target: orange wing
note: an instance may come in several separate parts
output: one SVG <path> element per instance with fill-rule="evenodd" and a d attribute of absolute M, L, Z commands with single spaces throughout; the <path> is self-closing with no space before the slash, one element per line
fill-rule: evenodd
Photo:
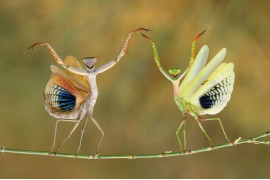
<path fill-rule="evenodd" d="M 75 80 L 84 86 L 84 88 L 86 88 L 89 93 L 90 91 L 90 85 L 88 81 L 87 77 L 75 74 L 66 70 L 65 72 L 71 76 L 73 76 Z M 67 56 L 65 59 L 65 61 L 66 65 L 71 66 L 75 68 L 79 68 L 82 69 L 81 65 L 80 64 L 76 58 L 72 56 Z"/>
<path fill-rule="evenodd" d="M 85 101 L 86 97 L 77 90 L 69 81 L 59 74 L 57 73 L 53 73 L 49 81 L 46 86 L 45 93 L 45 102 L 50 109 L 54 112 L 69 112 L 78 107 Z"/>
<path fill-rule="evenodd" d="M 83 93 L 90 94 L 90 90 L 89 87 L 90 89 L 89 85 L 87 88 L 84 84 L 81 83 L 85 82 L 80 78 L 81 76 L 70 72 L 66 70 L 65 71 L 61 69 L 54 65 L 51 65 L 50 68 L 52 72 L 52 73 L 56 73 L 61 75 L 63 78 L 68 80 L 75 88 L 76 89 L 79 91 Z M 88 81 L 87 83 L 89 84 Z M 82 81 L 79 81 L 80 80 Z"/>

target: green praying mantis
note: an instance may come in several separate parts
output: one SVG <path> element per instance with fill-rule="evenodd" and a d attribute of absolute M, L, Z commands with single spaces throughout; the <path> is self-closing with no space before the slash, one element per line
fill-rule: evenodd
<path fill-rule="evenodd" d="M 116 58 L 103 66 L 95 68 L 96 58 L 92 57 L 83 58 L 84 69 L 74 57 L 69 56 L 63 61 L 49 43 L 36 43 L 29 47 L 30 49 L 37 46 L 44 45 L 48 48 L 53 60 L 63 67 L 61 69 L 53 65 L 51 67 L 52 75 L 47 85 L 43 96 L 45 108 L 51 116 L 57 119 L 56 121 L 53 144 L 50 155 L 54 149 L 56 142 L 57 127 L 59 122 L 74 122 L 75 124 L 73 128 L 55 149 L 55 153 L 61 145 L 71 136 L 83 118 L 86 117 L 82 128 L 80 141 L 77 153 L 78 154 L 80 150 L 83 134 L 89 117 L 101 132 L 101 138 L 96 149 L 97 154 L 105 133 L 93 116 L 93 111 L 98 95 L 98 90 L 96 82 L 96 76 L 112 68 L 122 57 L 127 51 L 132 34 L 139 33 L 152 44 L 154 55 L 154 60 L 162 74 L 173 84 L 174 90 L 174 100 L 184 116 L 183 120 L 176 131 L 176 135 L 181 149 L 183 148 L 179 136 L 179 132 L 183 126 L 184 142 L 184 149 L 186 149 L 186 115 L 189 114 L 195 118 L 201 129 L 212 145 L 212 141 L 204 129 L 201 123 L 203 121 L 218 120 L 222 130 L 226 139 L 230 141 L 226 134 L 220 119 L 218 118 L 202 119 L 200 115 L 211 114 L 217 114 L 225 107 L 230 99 L 233 88 L 234 80 L 233 63 L 222 63 L 226 53 L 226 48 L 223 49 L 205 66 L 209 51 L 207 46 L 203 46 L 195 59 L 195 43 L 205 31 L 199 34 L 195 39 L 192 44 L 191 56 L 189 65 L 185 71 L 180 75 L 181 70 L 178 68 L 171 69 L 167 72 L 161 65 L 157 49 L 154 42 L 148 37 L 140 32 L 143 31 L 152 31 L 144 28 L 139 28 L 129 33 L 128 36 Z M 185 77 L 181 84 L 180 80 Z"/>
<path fill-rule="evenodd" d="M 190 63 L 184 72 L 180 74 L 181 70 L 178 68 L 169 69 L 168 72 L 162 67 L 157 49 L 155 43 L 150 38 L 143 34 L 140 34 L 149 41 L 152 45 L 154 60 L 161 73 L 170 81 L 172 82 L 174 89 L 174 99 L 176 104 L 182 113 L 183 115 L 183 119 L 178 128 L 176 134 L 181 151 L 183 147 L 179 136 L 179 132 L 183 126 L 184 145 L 184 149 L 186 149 L 186 117 L 188 113 L 195 118 L 200 128 L 213 146 L 212 140 L 206 132 L 201 123 L 203 121 L 215 120 L 219 122 L 221 128 L 226 139 L 230 142 L 223 127 L 221 120 L 218 118 L 213 118 L 205 119 L 201 118 L 201 115 L 209 114 L 213 115 L 219 113 L 227 104 L 230 99 L 233 88 L 235 75 L 233 70 L 234 68 L 234 63 L 222 63 L 226 53 L 226 49 L 224 47 L 205 67 L 209 50 L 207 45 L 203 46 L 195 59 L 195 43 L 206 30 L 205 30 L 195 38 L 192 43 Z M 179 83 L 184 76 L 184 78 L 181 84 Z"/>

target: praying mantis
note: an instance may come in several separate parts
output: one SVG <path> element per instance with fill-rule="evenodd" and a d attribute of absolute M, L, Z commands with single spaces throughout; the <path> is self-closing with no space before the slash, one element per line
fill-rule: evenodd
<path fill-rule="evenodd" d="M 100 140 L 96 149 L 96 154 L 98 154 L 100 146 L 103 140 L 104 135 L 104 131 L 95 119 L 94 120 L 93 113 L 94 107 L 96 103 L 98 95 L 98 89 L 96 81 L 96 76 L 110 69 L 124 56 L 128 49 L 131 37 L 134 33 L 138 33 L 142 31 L 148 32 L 150 29 L 140 28 L 129 33 L 120 51 L 115 59 L 104 65 L 97 68 L 94 67 L 97 61 L 96 57 L 89 57 L 82 59 L 86 69 L 81 67 L 80 63 L 73 56 L 67 56 L 64 61 L 60 57 L 49 43 L 36 43 L 30 46 L 28 49 L 33 49 L 34 47 L 43 45 L 47 47 L 54 61 L 64 68 L 63 70 L 54 65 L 51 65 L 52 76 L 46 86 L 44 95 L 43 96 L 45 108 L 51 116 L 57 119 L 56 121 L 54 135 L 53 145 L 50 151 L 50 155 L 53 151 L 55 146 L 58 123 L 61 122 L 74 122 L 75 124 L 71 130 L 56 148 L 55 153 L 57 152 L 59 147 L 71 136 L 76 129 L 83 118 L 86 117 L 82 128 L 79 146 L 77 150 L 77 154 L 79 153 L 85 128 L 89 117 L 99 130 L 101 134 Z"/>
<path fill-rule="evenodd" d="M 150 38 L 143 34 L 140 34 L 151 43 L 153 51 L 155 63 L 160 71 L 168 80 L 172 82 L 174 90 L 174 99 L 176 104 L 182 113 L 183 115 L 183 119 L 176 132 L 177 139 L 182 151 L 182 143 L 179 137 L 179 132 L 183 127 L 184 149 L 186 149 L 186 117 L 188 113 L 194 118 L 212 146 L 213 146 L 212 140 L 210 138 L 203 127 L 201 122 L 214 120 L 218 121 L 226 139 L 230 142 L 230 140 L 227 136 L 220 119 L 218 118 L 212 118 L 204 119 L 200 116 L 208 114 L 212 115 L 219 113 L 227 104 L 230 99 L 233 87 L 235 76 L 233 69 L 234 69 L 234 63 L 222 63 L 226 53 L 226 49 L 224 47 L 205 67 L 209 50 L 207 45 L 203 46 L 195 59 L 195 43 L 206 30 L 204 30 L 193 40 L 192 44 L 190 61 L 189 65 L 184 72 L 180 74 L 181 70 L 178 68 L 169 69 L 168 72 L 162 67 L 157 49 L 155 43 Z M 179 83 L 184 76 L 184 78 L 181 84 Z"/>

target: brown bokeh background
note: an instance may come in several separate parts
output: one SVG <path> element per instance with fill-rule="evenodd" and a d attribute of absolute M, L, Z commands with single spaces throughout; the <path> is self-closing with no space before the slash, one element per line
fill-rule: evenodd
<path fill-rule="evenodd" d="M 216 116 L 221 118 L 228 135 L 232 139 L 250 137 L 264 132 L 270 129 L 269 113 L 270 105 L 269 97 L 270 37 L 270 1 L 213 1 L 165 1 L 161 0 L 113 1 L 70 1 L 66 0 L 52 1 L 24 0 L 26 1 L 0 1 L 0 75 L 1 89 L 0 98 L 1 102 L 0 115 L 0 145 L 10 148 L 34 150 L 49 150 L 52 144 L 55 121 L 44 109 L 42 95 L 51 73 L 49 67 L 53 63 L 46 47 L 39 47 L 23 55 L 24 50 L 35 42 L 50 42 L 61 57 L 72 55 L 79 59 L 89 56 L 98 57 L 98 66 L 106 63 L 116 56 L 129 32 L 140 27 L 150 28 L 155 32 L 148 35 L 156 42 L 163 66 L 167 69 L 174 67 L 186 68 L 189 60 L 191 43 L 197 34 L 207 27 L 212 26 L 198 42 L 196 51 L 206 43 L 210 49 L 209 59 L 213 57 L 221 48 L 227 47 L 226 61 L 235 63 L 236 79 L 232 98 L 227 107 Z M 100 150 L 100 154 L 122 154 L 157 153 L 169 150 L 178 151 L 179 147 L 175 134 L 182 116 L 173 99 L 172 84 L 159 72 L 154 63 L 150 44 L 138 35 L 134 35 L 128 52 L 115 67 L 98 76 L 99 96 L 95 107 L 94 116 L 105 131 L 105 137 Z M 262 145 L 252 145 L 247 144 L 194 155 L 162 159 L 118 160 L 87 160 L 12 154 L 0 154 L 0 178 L 7 178 L 269 178 L 270 154 L 269 147 Z M 187 124 L 187 138 L 188 148 L 192 149 L 209 146 L 209 143 L 194 120 L 189 117 Z M 83 141 L 81 154 L 93 154 L 101 134 L 90 120 Z M 203 124 L 216 145 L 226 141 L 217 122 L 209 122 Z M 79 142 L 80 127 L 74 134 L 61 148 L 60 152 L 75 153 Z M 64 137 L 71 127 L 71 123 L 61 123 L 58 132 L 58 140 Z"/>

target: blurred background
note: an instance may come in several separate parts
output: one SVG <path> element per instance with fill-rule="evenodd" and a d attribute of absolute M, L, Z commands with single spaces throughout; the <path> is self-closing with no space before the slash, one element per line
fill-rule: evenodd
<path fill-rule="evenodd" d="M 49 151 L 52 145 L 55 121 L 44 109 L 42 95 L 51 73 L 49 67 L 53 62 L 46 47 L 39 47 L 25 54 L 22 53 L 34 42 L 49 42 L 63 59 L 70 54 L 80 59 L 89 56 L 94 56 L 98 58 L 97 67 L 115 58 L 129 32 L 140 27 L 149 28 L 155 32 L 147 34 L 156 42 L 160 54 L 161 62 L 166 69 L 174 67 L 185 69 L 189 61 L 192 40 L 205 28 L 212 26 L 198 41 L 196 51 L 206 43 L 210 49 L 209 60 L 224 47 L 228 48 L 225 61 L 235 63 L 236 79 L 232 98 L 225 109 L 215 117 L 220 117 L 228 136 L 233 140 L 240 136 L 245 138 L 260 134 L 270 129 L 269 113 L 270 105 L 269 97 L 270 37 L 270 1 L 213 1 L 165 1 L 161 0 L 111 1 L 90 1 L 86 0 L 74 1 L 63 0 L 53 1 L 44 1 L 27 0 L 23 1 L 0 1 L 0 80 L 1 84 L 0 93 L 1 106 L 0 111 L 0 146 L 17 149 Z M 173 86 L 158 70 L 153 60 L 151 45 L 139 35 L 135 34 L 132 39 L 129 51 L 114 68 L 98 76 L 99 95 L 94 112 L 94 116 L 105 132 L 105 137 L 99 154 L 139 154 L 158 153 L 170 150 L 179 152 L 179 146 L 175 134 L 176 130 L 183 116 L 173 101 Z M 243 144 L 236 147 L 225 148 L 211 152 L 185 156 L 161 159 L 119 160 L 88 160 L 11 154 L 0 154 L 0 178 L 7 178 L 270 178 L 270 148 L 264 145 Z M 187 141 L 188 149 L 195 149 L 209 146 L 209 143 L 193 118 L 189 117 L 187 123 Z M 90 120 L 82 142 L 81 154 L 93 154 L 100 138 L 100 133 Z M 215 144 L 227 143 L 217 122 L 208 122 L 203 124 Z M 78 147 L 81 125 L 70 139 L 59 149 L 60 152 L 75 153 Z M 57 139 L 58 143 L 72 127 L 72 123 L 60 123 Z"/>

